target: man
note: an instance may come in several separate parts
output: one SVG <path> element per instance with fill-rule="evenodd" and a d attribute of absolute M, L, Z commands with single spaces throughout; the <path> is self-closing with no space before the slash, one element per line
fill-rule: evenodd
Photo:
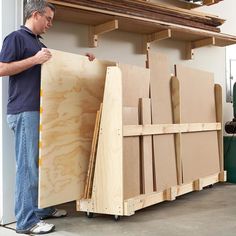
<path fill-rule="evenodd" d="M 40 41 L 40 35 L 45 33 L 52 25 L 55 9 L 53 5 L 44 0 L 31 0 L 26 4 L 25 11 L 25 15 L 26 23 L 21 29 L 13 32 L 5 38 L 0 55 L 0 76 L 9 76 L 9 96 L 7 110 L 7 120 L 10 128 L 14 131 L 15 139 L 16 167 L 15 213 L 17 222 L 16 229 L 16 233 L 35 234 L 43 234 L 51 232 L 55 229 L 54 225 L 41 221 L 41 219 L 62 217 L 67 215 L 66 211 L 53 208 L 37 209 L 38 191 L 38 153 L 39 131 L 40 84 L 41 63 L 42 64 L 51 58 L 51 53 Z M 95 58 L 92 54 L 86 54 L 91 61 Z"/>

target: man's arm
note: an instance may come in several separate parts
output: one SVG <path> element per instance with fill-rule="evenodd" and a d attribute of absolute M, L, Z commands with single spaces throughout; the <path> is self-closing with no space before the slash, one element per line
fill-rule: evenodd
<path fill-rule="evenodd" d="M 42 64 L 47 61 L 51 58 L 51 54 L 49 50 L 45 48 L 42 48 L 38 53 L 33 56 L 23 60 L 12 62 L 7 63 L 1 62 L 0 63 L 0 76 L 9 76 L 17 74 L 22 72 L 38 64 Z"/>

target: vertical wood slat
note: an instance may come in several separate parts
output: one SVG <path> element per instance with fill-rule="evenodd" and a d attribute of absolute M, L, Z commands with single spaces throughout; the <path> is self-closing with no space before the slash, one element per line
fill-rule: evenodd
<path fill-rule="evenodd" d="M 181 122 L 181 110 L 180 91 L 179 81 L 176 77 L 172 77 L 171 80 L 171 87 L 172 101 L 173 119 L 175 124 L 180 124 Z M 178 185 L 182 184 L 183 182 L 182 164 L 181 157 L 181 133 L 179 133 L 174 135 L 175 137 L 175 149 L 176 161 L 177 177 L 177 181 Z"/>
<path fill-rule="evenodd" d="M 216 121 L 221 123 L 221 125 L 223 121 L 222 104 L 222 88 L 219 84 L 215 84 L 214 91 L 215 91 L 215 95 L 216 111 Z M 223 133 L 222 129 L 219 131 L 217 131 L 218 141 L 219 154 L 220 162 L 220 170 L 223 171 L 224 171 L 223 148 Z"/>
<path fill-rule="evenodd" d="M 142 181 L 141 188 L 143 194 L 154 192 L 153 191 L 153 181 L 154 177 L 153 172 L 153 165 L 152 144 L 152 137 L 151 135 L 149 136 L 145 136 L 141 137 L 141 173 L 142 178 L 141 183 Z M 151 124 L 151 102 L 150 98 L 143 98 L 141 99 L 140 100 L 140 117 L 141 117 L 140 121 L 142 125 Z"/>

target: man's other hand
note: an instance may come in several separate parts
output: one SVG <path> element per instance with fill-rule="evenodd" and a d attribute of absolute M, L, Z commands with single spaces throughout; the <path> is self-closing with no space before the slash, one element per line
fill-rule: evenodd
<path fill-rule="evenodd" d="M 94 54 L 90 53 L 89 53 L 84 54 L 88 57 L 89 61 L 93 61 L 95 58 Z"/>

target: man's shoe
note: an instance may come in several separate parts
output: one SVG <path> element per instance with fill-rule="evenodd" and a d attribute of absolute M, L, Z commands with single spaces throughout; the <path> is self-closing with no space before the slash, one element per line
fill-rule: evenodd
<path fill-rule="evenodd" d="M 54 218 L 59 218 L 66 217 L 68 213 L 67 212 L 66 210 L 62 209 L 55 209 L 55 210 L 52 214 L 47 216 L 41 217 L 41 220 L 45 219 Z"/>
<path fill-rule="evenodd" d="M 55 229 L 55 225 L 46 223 L 47 222 L 41 221 L 39 222 L 35 225 L 34 226 L 27 230 L 16 230 L 16 233 L 23 234 L 45 234 L 53 232 Z"/>

